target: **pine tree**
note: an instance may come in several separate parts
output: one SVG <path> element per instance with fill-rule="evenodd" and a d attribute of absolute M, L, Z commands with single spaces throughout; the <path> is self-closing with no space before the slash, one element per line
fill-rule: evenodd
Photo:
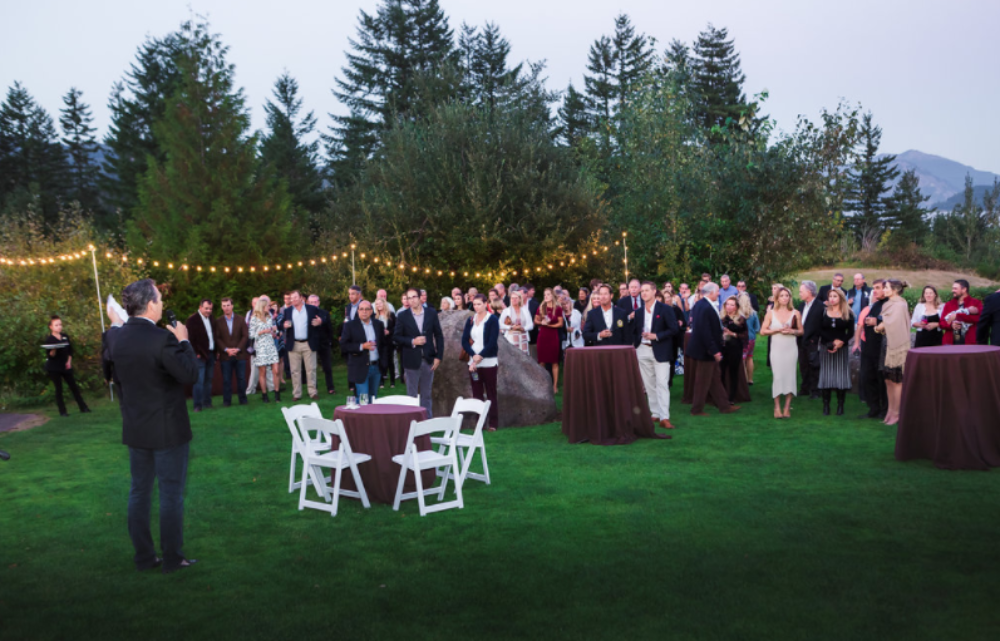
<path fill-rule="evenodd" d="M 315 130 L 316 120 L 313 112 L 302 115 L 302 100 L 298 96 L 298 82 L 286 71 L 276 80 L 273 92 L 275 102 L 268 100 L 265 105 L 268 131 L 261 140 L 260 156 L 264 164 L 273 168 L 279 178 L 284 178 L 293 203 L 299 213 L 316 214 L 322 209 L 325 200 L 322 190 L 322 181 L 317 166 L 319 141 L 306 142 Z"/>
<path fill-rule="evenodd" d="M 373 16 L 361 10 L 356 39 L 349 40 L 353 51 L 347 53 L 348 65 L 342 69 L 343 77 L 337 79 L 334 94 L 348 109 L 349 116 L 332 116 L 335 123 L 326 139 L 331 171 L 346 170 L 365 160 L 380 130 L 390 126 L 396 118 L 409 119 L 437 104 L 452 99 L 459 89 L 460 77 L 455 71 L 459 62 L 448 21 L 437 0 L 384 0 Z M 337 183 L 349 181 L 352 176 L 333 176 Z"/>
<path fill-rule="evenodd" d="M 82 91 L 72 87 L 63 99 L 65 107 L 61 111 L 60 123 L 63 133 L 62 143 L 70 161 L 67 180 L 67 197 L 80 203 L 81 207 L 92 215 L 98 214 L 99 198 L 97 183 L 99 171 L 95 158 L 98 149 L 98 145 L 94 136 L 95 128 L 91 126 L 93 118 L 89 105 L 82 101 Z"/>
<path fill-rule="evenodd" d="M 566 92 L 563 104 L 558 111 L 560 124 L 557 133 L 567 146 L 576 147 L 590 134 L 593 125 L 588 112 L 586 97 L 575 89 L 571 82 Z"/>
<path fill-rule="evenodd" d="M 905 171 L 896 186 L 893 194 L 889 197 L 886 218 L 893 230 L 891 237 L 896 242 L 921 244 L 929 231 L 927 216 L 932 211 L 922 206 L 930 197 L 923 195 L 919 187 L 919 180 L 914 169 Z"/>
<path fill-rule="evenodd" d="M 615 20 L 615 33 L 611 41 L 615 58 L 617 101 L 617 107 L 619 111 L 627 102 L 633 89 L 638 82 L 653 67 L 655 40 L 643 34 L 637 34 L 627 14 L 619 14 Z"/>
<path fill-rule="evenodd" d="M 872 113 L 868 112 L 861 119 L 860 139 L 863 147 L 858 160 L 849 177 L 849 199 L 847 209 L 853 212 L 850 218 L 850 225 L 860 237 L 874 235 L 879 236 L 892 222 L 886 218 L 889 202 L 886 196 L 892 183 L 899 175 L 899 171 L 894 165 L 895 155 L 878 155 L 882 132 L 882 128 L 874 124 Z"/>
<path fill-rule="evenodd" d="M 980 251 L 1000 230 L 1000 210 L 997 205 L 1000 201 L 1000 181 L 995 180 L 992 189 L 985 191 L 982 204 L 975 200 L 975 191 L 971 176 L 967 175 L 965 179 L 964 198 L 962 204 L 955 207 L 949 215 L 939 218 L 935 222 L 941 221 L 941 225 L 935 224 L 935 231 L 940 230 L 945 239 L 960 252 L 968 265 Z"/>
<path fill-rule="evenodd" d="M 710 23 L 706 31 L 701 32 L 694 44 L 691 62 L 692 73 L 692 86 L 698 122 L 707 130 L 726 124 L 727 119 L 739 120 L 741 114 L 746 108 L 746 99 L 741 90 L 746 76 L 742 73 L 740 58 L 734 47 L 734 40 L 728 40 L 728 29 L 717 29 Z"/>
<path fill-rule="evenodd" d="M 136 58 L 123 80 L 114 85 L 109 102 L 111 113 L 111 124 L 104 140 L 107 151 L 103 165 L 104 171 L 101 180 L 101 190 L 108 206 L 118 211 L 127 219 L 138 205 L 138 183 L 148 168 L 148 158 L 153 158 L 162 163 L 165 159 L 165 153 L 154 132 L 154 124 L 164 117 L 168 99 L 172 96 L 179 81 L 175 58 L 180 46 L 179 34 L 174 33 L 160 39 L 148 38 L 139 48 Z"/>
<path fill-rule="evenodd" d="M 9 88 L 5 101 L 0 106 L 0 202 L 7 211 L 26 207 L 29 202 L 38 201 L 47 223 L 54 220 L 64 195 L 67 166 L 65 153 L 61 146 L 52 118 L 34 99 L 19 81 Z"/>
<path fill-rule="evenodd" d="M 472 54 L 471 67 L 468 74 L 471 84 L 472 103 L 484 106 L 490 111 L 496 108 L 499 102 L 503 102 L 523 89 L 523 83 L 521 77 L 523 65 L 519 64 L 512 68 L 508 66 L 507 60 L 511 48 L 509 42 L 501 35 L 498 26 L 488 22 L 477 36 Z"/>
<path fill-rule="evenodd" d="M 176 60 L 179 77 L 174 94 L 168 99 L 165 116 L 154 125 L 153 132 L 166 157 L 163 162 L 151 157 L 149 168 L 140 183 L 138 208 L 129 226 L 129 244 L 158 259 L 172 259 L 198 265 L 223 265 L 230 261 L 250 264 L 263 260 L 287 260 L 292 250 L 301 251 L 292 242 L 293 226 L 292 205 L 283 184 L 257 159 L 257 137 L 249 135 L 250 122 L 242 90 L 234 88 L 234 69 L 226 60 L 227 49 L 205 23 L 186 23 L 181 27 Z"/>

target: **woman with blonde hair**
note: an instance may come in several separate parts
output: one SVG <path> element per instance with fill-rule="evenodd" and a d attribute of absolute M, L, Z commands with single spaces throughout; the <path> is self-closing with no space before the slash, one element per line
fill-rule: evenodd
<path fill-rule="evenodd" d="M 266 376 L 267 367 L 271 366 L 274 384 L 275 401 L 281 402 L 279 384 L 281 380 L 279 369 L 279 357 L 274 337 L 277 331 L 276 325 L 269 312 L 268 308 L 269 302 L 267 298 L 261 297 L 254 309 L 250 320 L 249 329 L 250 335 L 254 337 L 255 363 L 258 368 L 259 383 L 263 402 L 268 403 Z"/>
<path fill-rule="evenodd" d="M 381 298 L 376 298 L 373 305 L 374 309 L 374 317 L 382 322 L 386 339 L 386 349 L 388 353 L 388 358 L 384 360 L 380 359 L 381 380 L 380 385 L 380 389 L 385 389 L 387 374 L 389 379 L 390 388 L 394 388 L 396 379 L 395 350 L 395 346 L 392 339 L 395 328 L 396 316 L 389 308 L 387 301 Z"/>
<path fill-rule="evenodd" d="M 760 319 L 756 311 L 753 309 L 750 297 L 746 292 L 741 292 L 737 297 L 738 308 L 740 315 L 746 319 L 748 333 L 746 342 L 743 347 L 742 358 L 747 380 L 749 385 L 754 385 L 753 380 L 754 366 L 753 357 L 756 339 L 757 335 L 760 331 L 761 327 Z"/>
<path fill-rule="evenodd" d="M 852 388 L 849 363 L 849 343 L 854 334 L 855 328 L 851 308 L 841 289 L 831 289 L 827 296 L 826 306 L 823 312 L 819 349 L 820 371 L 818 387 L 821 391 L 823 402 L 823 415 L 829 416 L 832 391 L 837 390 L 837 408 L 836 413 L 839 417 L 844 414 L 844 405 L 847 391 Z"/>
<path fill-rule="evenodd" d="M 748 335 L 747 319 L 740 313 L 736 296 L 730 296 L 721 306 L 721 321 L 723 332 L 722 358 L 721 362 L 723 383 L 728 393 L 730 403 L 735 405 L 740 389 L 740 381 L 739 372 L 742 365 L 742 355 L 744 351 L 744 345 Z M 741 402 L 745 399 L 739 398 Z"/>
<path fill-rule="evenodd" d="M 911 319 L 911 326 L 917 330 L 915 342 L 915 347 L 931 347 L 943 345 L 943 333 L 941 329 L 940 311 L 943 306 L 936 288 L 926 285 L 917 304 L 915 305 Z"/>
<path fill-rule="evenodd" d="M 559 331 L 564 325 L 564 316 L 562 308 L 556 301 L 552 288 L 545 288 L 543 296 L 543 300 L 536 313 L 534 320 L 535 325 L 539 327 L 537 343 L 537 361 L 544 366 L 551 366 L 553 385 L 553 394 L 558 394 L 558 386 L 560 347 Z"/>
<path fill-rule="evenodd" d="M 881 321 L 876 327 L 876 332 L 884 335 L 880 363 L 880 370 L 885 378 L 889 407 L 885 420 L 886 425 L 898 424 L 904 366 L 910 347 L 910 328 L 908 308 L 901 294 L 909 286 L 905 281 L 891 279 L 885 283 L 890 295 L 883 305 L 881 313 Z"/>
<path fill-rule="evenodd" d="M 791 291 L 779 285 L 774 291 L 771 307 L 766 313 L 760 334 L 768 337 L 771 345 L 770 361 L 773 375 L 772 392 L 774 400 L 774 417 L 778 419 L 790 418 L 790 408 L 792 397 L 796 395 L 798 354 L 797 337 L 802 335 L 803 329 L 800 313 L 793 308 Z M 784 397 L 784 409 L 780 406 Z"/>
<path fill-rule="evenodd" d="M 529 354 L 529 332 L 535 327 L 529 310 L 523 303 L 523 293 L 519 290 L 511 289 L 510 294 L 510 305 L 500 314 L 499 321 L 500 332 L 510 343 L 522 351 L 525 355 Z"/>

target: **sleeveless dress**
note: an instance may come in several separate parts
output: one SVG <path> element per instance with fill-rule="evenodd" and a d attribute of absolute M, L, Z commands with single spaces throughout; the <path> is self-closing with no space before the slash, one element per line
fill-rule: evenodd
<path fill-rule="evenodd" d="M 560 348 L 559 329 L 546 326 L 537 326 L 539 330 L 537 342 L 537 359 L 540 364 L 559 364 Z M 557 306 L 547 314 L 547 322 L 554 322 L 563 317 L 563 312 L 561 307 Z M 541 315 L 541 309 L 537 314 Z"/>
<path fill-rule="evenodd" d="M 259 331 L 266 328 L 274 328 L 274 322 L 269 318 L 263 322 L 259 320 L 256 316 L 251 316 L 249 327 L 249 331 L 250 335 L 255 337 L 255 366 L 260 367 L 270 365 L 278 362 L 279 360 L 277 349 L 273 337 L 269 334 L 258 335 Z"/>
<path fill-rule="evenodd" d="M 797 377 L 798 349 L 795 335 L 774 334 L 770 337 L 770 360 L 773 377 L 772 390 L 772 397 L 788 394 L 796 395 L 797 387 Z M 772 309 L 771 323 L 769 329 L 776 330 L 789 326 L 794 316 L 790 317 L 788 324 L 782 324 Z"/>

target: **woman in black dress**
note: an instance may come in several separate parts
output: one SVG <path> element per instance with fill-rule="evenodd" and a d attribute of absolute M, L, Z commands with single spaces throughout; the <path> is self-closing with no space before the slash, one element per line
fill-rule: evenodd
<path fill-rule="evenodd" d="M 941 323 L 940 314 L 942 305 L 936 289 L 930 285 L 923 289 L 922 295 L 914 309 L 911 321 L 912 327 L 917 329 L 915 343 L 915 347 L 933 347 L 942 345 L 943 339 L 943 333 L 940 327 Z"/>
<path fill-rule="evenodd" d="M 828 295 L 826 307 L 823 312 L 819 351 L 820 361 L 820 371 L 818 387 L 821 391 L 823 400 L 823 415 L 829 415 L 832 391 L 836 390 L 838 403 L 836 412 L 838 416 L 844 414 L 844 405 L 847 391 L 852 388 L 849 363 L 849 344 L 855 330 L 855 324 L 850 307 L 841 291 L 836 289 L 831 289 Z"/>
<path fill-rule="evenodd" d="M 67 384 L 82 414 L 89 413 L 89 409 L 82 397 L 80 390 L 76 382 L 72 368 L 72 359 L 73 351 L 69 336 L 63 333 L 61 317 L 53 315 L 50 320 L 49 326 L 50 334 L 45 340 L 45 346 L 60 346 L 47 349 L 47 356 L 44 367 L 55 386 L 56 398 L 57 405 L 61 416 L 68 416 L 63 396 L 63 380 Z"/>
<path fill-rule="evenodd" d="M 740 315 L 738 309 L 738 302 L 736 296 L 732 296 L 724 302 L 722 320 L 723 332 L 722 365 L 724 383 L 729 391 L 729 402 L 735 405 L 737 393 L 739 389 L 739 372 L 743 365 L 742 357 L 744 346 L 744 342 L 748 340 L 748 330 L 745 318 Z"/>

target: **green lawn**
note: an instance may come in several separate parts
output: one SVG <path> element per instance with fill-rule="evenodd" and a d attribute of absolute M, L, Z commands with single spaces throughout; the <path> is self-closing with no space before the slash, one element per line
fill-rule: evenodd
<path fill-rule="evenodd" d="M 755 400 L 734 416 L 692 419 L 674 383 L 674 438 L 614 447 L 566 444 L 557 423 L 487 434 L 493 486 L 468 482 L 465 509 L 419 517 L 414 501 L 397 512 L 379 503 L 364 511 L 355 501 L 342 501 L 339 516 L 297 509 L 297 495 L 287 494 L 289 436 L 276 405 L 222 408 L 191 415 L 194 429 L 186 506 L 186 553 L 201 563 L 171 576 L 134 572 L 126 526 L 128 465 L 116 405 L 95 401 L 94 414 L 54 420 L 31 431 L 0 435 L 0 448 L 11 451 L 12 460 L 0 466 L 0 639 L 124 638 L 129 639 L 439 639 L 540 638 L 601 639 L 996 639 L 1000 613 L 1000 473 L 939 471 L 927 462 L 899 463 L 893 457 L 895 429 L 853 418 L 863 410 L 852 396 L 847 418 L 821 417 L 819 401 L 797 400 L 790 422 L 772 419 L 768 370 L 759 362 Z M 335 402 L 323 398 L 325 414 Z"/>

